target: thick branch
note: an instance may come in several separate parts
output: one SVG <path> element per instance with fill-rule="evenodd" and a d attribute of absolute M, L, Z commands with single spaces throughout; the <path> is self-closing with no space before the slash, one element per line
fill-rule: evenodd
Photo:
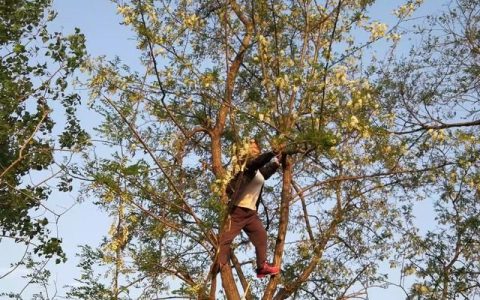
<path fill-rule="evenodd" d="M 294 188 L 298 196 L 300 197 L 301 201 L 302 207 L 305 223 L 306 228 L 311 242 L 314 243 L 315 241 L 314 235 L 309 221 L 307 208 L 305 198 L 302 191 L 299 186 L 298 186 L 294 180 L 292 180 L 292 185 Z"/>
<path fill-rule="evenodd" d="M 231 104 L 235 81 L 246 51 L 250 45 L 253 32 L 253 26 L 251 21 L 246 18 L 241 9 L 236 2 L 233 0 L 229 2 L 234 12 L 246 27 L 246 32 L 244 36 L 239 50 L 228 70 L 226 81 L 225 94 L 224 100 L 218 114 L 215 126 L 211 133 L 212 139 L 212 169 L 217 178 L 223 176 L 224 170 L 221 159 L 221 135 L 222 135 L 226 124 L 226 120 Z"/>
<path fill-rule="evenodd" d="M 244 295 L 243 297 L 247 300 L 253 300 L 253 297 L 249 288 L 250 284 L 247 280 L 241 268 L 241 264 L 236 256 L 232 250 L 231 258 L 238 276 L 241 282 L 244 291 Z"/>
<path fill-rule="evenodd" d="M 279 222 L 279 227 L 275 247 L 273 264 L 280 266 L 281 264 L 285 246 L 285 242 L 289 221 L 290 203 L 292 199 L 291 186 L 292 188 L 293 166 L 292 157 L 283 157 L 282 161 L 283 173 L 283 177 Z M 275 276 L 270 279 L 262 299 L 264 300 L 268 299 L 272 299 L 274 293 L 279 283 L 280 276 Z"/>
<path fill-rule="evenodd" d="M 323 255 L 324 250 L 328 242 L 336 232 L 338 226 L 341 222 L 343 217 L 343 213 L 341 197 L 340 190 L 340 184 L 338 184 L 337 191 L 337 204 L 333 210 L 334 216 L 328 228 L 325 232 L 317 245 L 314 249 L 314 254 L 310 262 L 300 275 L 298 276 L 296 280 L 286 285 L 282 288 L 278 292 L 273 299 L 276 300 L 280 300 L 288 298 L 291 294 L 298 290 L 303 283 L 307 281 L 307 280 L 311 274 L 315 269 L 320 261 Z"/>

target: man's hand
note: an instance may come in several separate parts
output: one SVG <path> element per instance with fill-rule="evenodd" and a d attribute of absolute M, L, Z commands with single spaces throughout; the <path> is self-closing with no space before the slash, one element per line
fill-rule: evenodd
<path fill-rule="evenodd" d="M 280 160 L 281 162 L 282 154 L 281 153 L 277 154 L 275 157 L 274 156 L 270 162 L 275 164 L 279 167 L 281 165 Z"/>
<path fill-rule="evenodd" d="M 282 144 L 277 144 L 272 146 L 272 150 L 275 154 L 277 156 L 281 155 L 284 151 L 286 147 L 286 144 L 284 143 L 280 143 Z"/>

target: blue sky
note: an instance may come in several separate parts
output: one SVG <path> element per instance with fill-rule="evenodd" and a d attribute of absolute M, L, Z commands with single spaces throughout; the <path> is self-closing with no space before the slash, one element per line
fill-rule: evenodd
<path fill-rule="evenodd" d="M 59 30 L 65 33 L 73 32 L 74 27 L 79 27 L 87 38 L 87 48 L 90 55 L 95 56 L 105 55 L 108 59 L 118 55 L 123 61 L 134 69 L 139 66 L 139 52 L 136 48 L 136 41 L 133 33 L 124 26 L 120 25 L 121 19 L 116 13 L 116 6 L 108 0 L 55 0 L 54 9 L 58 12 L 58 16 L 52 25 L 52 30 Z M 75 205 L 75 193 L 67 196 L 63 193 L 53 193 L 51 206 L 60 209 L 74 205 L 60 221 L 60 235 L 64 242 L 64 249 L 69 259 L 66 264 L 51 266 L 52 276 L 56 283 L 60 295 L 63 295 L 62 286 L 74 283 L 73 278 L 77 277 L 79 273 L 75 266 L 78 262 L 74 254 L 78 252 L 78 245 L 85 244 L 96 246 L 100 243 L 101 239 L 107 232 L 111 222 L 108 216 L 88 201 Z M 7 240 L 2 240 L 0 247 L 0 275 L 9 269 L 9 263 L 20 257 L 23 253 L 23 247 L 18 246 Z M 381 0 L 374 6 L 373 12 L 376 18 L 386 22 L 391 22 L 393 18 L 391 10 L 405 1 Z M 0 292 L 7 290 L 17 292 L 22 289 L 25 284 L 25 280 L 21 279 L 22 271 L 17 269 L 17 272 L 0 281 Z M 391 299 L 404 299 L 404 295 L 397 288 L 385 289 L 371 289 L 370 300 Z M 95 115 L 84 106 L 80 111 L 80 118 L 84 126 L 91 129 L 95 122 Z M 421 15 L 438 10 L 440 6 L 440 0 L 425 1 L 424 5 L 416 14 Z M 429 203 L 422 203 L 419 209 L 419 214 L 429 211 Z M 429 218 L 421 219 L 424 224 L 420 223 L 423 227 L 430 223 Z M 26 300 L 33 291 L 27 289 L 24 294 Z M 85 99 L 89 98 L 85 91 L 80 91 Z M 403 45 L 408 50 L 408 42 Z"/>

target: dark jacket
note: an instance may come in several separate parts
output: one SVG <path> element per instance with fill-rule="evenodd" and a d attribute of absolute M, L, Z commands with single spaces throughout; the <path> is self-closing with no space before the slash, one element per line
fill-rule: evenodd
<path fill-rule="evenodd" d="M 243 190 L 250 182 L 255 176 L 257 170 L 259 170 L 263 176 L 266 181 L 269 178 L 275 173 L 279 166 L 278 164 L 273 162 L 269 163 L 271 159 L 275 156 L 275 152 L 268 152 L 262 154 L 255 158 L 248 161 L 245 166 L 244 171 L 237 173 L 234 177 L 228 184 L 226 190 L 227 195 L 230 199 L 229 206 L 231 208 L 239 203 L 241 199 L 238 198 L 242 195 Z M 259 204 L 262 200 L 262 196 L 263 186 L 262 186 L 259 197 L 256 204 L 257 208 Z"/>

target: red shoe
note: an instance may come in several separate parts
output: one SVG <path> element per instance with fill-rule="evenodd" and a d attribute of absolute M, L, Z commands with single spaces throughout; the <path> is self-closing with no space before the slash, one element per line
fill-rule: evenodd
<path fill-rule="evenodd" d="M 257 278 L 263 278 L 268 275 L 275 275 L 280 273 L 280 268 L 276 266 L 270 265 L 270 264 L 266 262 L 265 261 L 261 267 L 257 269 Z"/>

